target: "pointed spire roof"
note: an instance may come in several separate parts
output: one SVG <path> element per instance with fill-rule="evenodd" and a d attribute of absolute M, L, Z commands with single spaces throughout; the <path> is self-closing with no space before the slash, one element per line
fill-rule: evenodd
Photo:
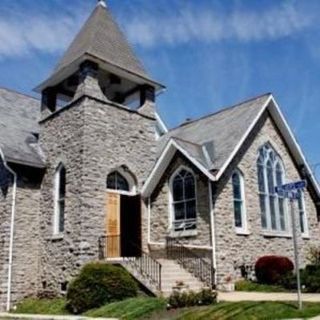
<path fill-rule="evenodd" d="M 67 74 L 84 60 L 89 58 L 93 59 L 97 62 L 111 66 L 112 70 L 118 70 L 129 74 L 133 77 L 137 77 L 150 83 L 155 85 L 159 88 L 164 86 L 152 80 L 148 75 L 142 64 L 134 53 L 121 29 L 115 21 L 112 16 L 104 1 L 100 0 L 92 13 L 72 42 L 69 47 L 60 60 L 49 79 L 39 86 L 36 90 L 40 90 L 49 83 L 51 85 L 56 83 L 58 79 Z"/>
<path fill-rule="evenodd" d="M 103 1 L 100 1 L 97 5 L 95 9 L 73 41 L 59 62 L 55 70 L 58 71 L 62 69 L 84 54 L 88 54 L 110 63 L 121 68 L 126 69 L 143 77 L 148 79 L 148 76 L 144 68 L 132 50 L 126 38 L 115 21 L 113 19 L 108 9 Z"/>

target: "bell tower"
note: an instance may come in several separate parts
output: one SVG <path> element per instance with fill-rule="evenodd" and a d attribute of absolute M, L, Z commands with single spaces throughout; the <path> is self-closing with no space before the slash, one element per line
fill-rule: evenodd
<path fill-rule="evenodd" d="M 66 284 L 83 264 L 99 258 L 98 240 L 106 234 L 106 219 L 110 210 L 106 207 L 107 177 L 115 173 L 129 177 L 134 185 L 130 190 L 131 194 L 140 201 L 140 190 L 156 159 L 156 148 L 159 122 L 155 110 L 155 94 L 165 86 L 151 79 L 131 48 L 122 32 L 112 17 L 104 1 L 99 1 L 92 13 L 60 60 L 50 77 L 35 89 L 42 94 L 39 142 L 46 158 L 46 171 L 41 188 L 41 221 L 42 261 L 41 283 L 57 291 L 62 291 Z M 144 236 L 147 232 L 147 214 L 144 210 L 141 214 L 141 228 L 142 242 L 146 243 Z M 56 185 L 63 180 L 63 187 Z M 63 179 L 59 169 L 63 167 Z"/>
<path fill-rule="evenodd" d="M 95 9 L 62 57 L 49 78 L 34 89 L 42 94 L 42 118 L 46 117 L 67 105 L 82 95 L 89 95 L 95 98 L 111 102 L 152 116 L 152 110 L 150 110 L 150 102 L 154 104 L 156 92 L 164 88 L 164 86 L 150 78 L 142 64 L 135 55 L 119 27 L 112 17 L 106 3 L 100 0 Z"/>

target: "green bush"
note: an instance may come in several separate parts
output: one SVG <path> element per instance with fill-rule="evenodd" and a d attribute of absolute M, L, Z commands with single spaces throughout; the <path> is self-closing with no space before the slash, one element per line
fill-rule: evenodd
<path fill-rule="evenodd" d="M 122 267 L 113 265 L 98 263 L 90 263 L 83 267 L 80 273 L 70 284 L 67 293 L 67 308 L 73 313 L 77 314 L 82 313 L 90 309 L 97 308 L 107 303 L 123 300 L 123 299 L 133 297 L 137 295 L 138 288 L 136 283 L 132 278 L 129 273 L 125 271 Z"/>
<path fill-rule="evenodd" d="M 305 269 L 301 269 L 300 272 L 301 285 L 304 292 L 315 293 L 319 293 L 320 291 L 320 266 L 318 265 L 308 265 Z M 297 287 L 296 274 L 289 274 L 284 277 L 281 281 L 282 286 L 286 288 L 291 290 L 295 290 Z"/>
<path fill-rule="evenodd" d="M 170 308 L 177 308 L 190 307 L 200 305 L 209 305 L 215 303 L 217 299 L 217 295 L 216 292 L 209 289 L 202 289 L 202 290 L 198 292 L 190 291 L 184 291 L 182 292 L 178 291 L 174 291 L 170 296 L 168 302 Z"/>

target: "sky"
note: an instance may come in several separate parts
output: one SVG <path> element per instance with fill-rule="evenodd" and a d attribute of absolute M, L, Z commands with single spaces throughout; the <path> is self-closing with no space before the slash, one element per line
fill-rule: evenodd
<path fill-rule="evenodd" d="M 166 85 L 166 92 L 158 96 L 158 112 L 169 127 L 175 126 L 189 118 L 193 119 L 266 92 L 272 92 L 294 133 L 316 175 L 320 178 L 320 158 L 320 26 L 319 21 L 320 1 L 316 0 L 227 0 L 108 0 L 107 5 L 124 31 L 139 57 L 153 78 Z M 11 88 L 34 96 L 32 89 L 49 75 L 70 42 L 96 5 L 97 0 L 0 0 L 0 86 Z"/>

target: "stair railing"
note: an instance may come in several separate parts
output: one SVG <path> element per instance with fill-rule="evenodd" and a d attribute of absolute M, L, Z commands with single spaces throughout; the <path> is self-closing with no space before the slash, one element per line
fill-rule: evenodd
<path fill-rule="evenodd" d="M 141 247 L 130 241 L 131 248 L 135 248 L 135 256 L 121 256 L 125 263 L 129 264 L 141 277 L 149 281 L 153 285 L 155 286 L 158 291 L 161 291 L 161 286 L 162 278 L 161 280 L 162 265 L 158 261 L 151 257 L 151 255 L 144 251 L 143 251 Z M 99 259 L 102 260 L 107 259 L 106 244 L 107 241 L 113 241 L 113 239 L 108 239 L 114 236 L 101 236 L 99 239 Z"/>
<path fill-rule="evenodd" d="M 212 261 L 208 261 L 204 258 L 198 255 L 193 251 L 185 246 L 176 239 L 167 236 L 166 241 L 166 246 L 167 258 L 177 261 L 180 265 L 192 274 L 198 279 L 207 285 L 209 288 L 214 289 L 215 287 L 215 269 L 213 268 Z"/>

